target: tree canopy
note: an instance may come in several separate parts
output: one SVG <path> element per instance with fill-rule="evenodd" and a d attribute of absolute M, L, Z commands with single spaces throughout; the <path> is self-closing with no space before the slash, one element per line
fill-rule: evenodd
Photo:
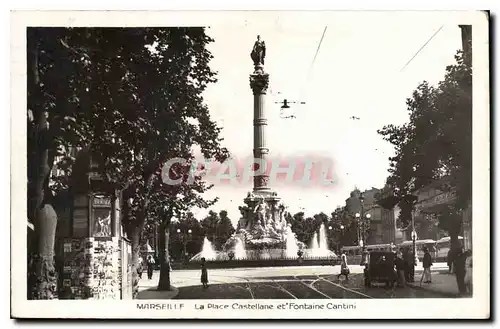
<path fill-rule="evenodd" d="M 387 182 L 394 190 L 395 195 L 399 198 L 400 218 L 402 225 L 407 225 L 410 220 L 414 201 L 403 198 L 416 190 L 434 181 L 442 182 L 440 189 L 444 191 L 452 191 L 456 196 L 456 200 L 447 211 L 442 212 L 440 216 L 440 227 L 447 230 L 459 230 L 460 222 L 460 212 L 468 207 L 471 200 L 472 164 L 472 69 L 468 58 L 472 55 L 459 51 L 455 57 L 456 63 L 447 67 L 444 79 L 436 86 L 432 86 L 427 82 L 422 82 L 413 93 L 411 98 L 407 99 L 407 109 L 409 113 L 409 122 L 400 126 L 388 125 L 379 130 L 384 139 L 394 145 L 396 153 L 390 160 L 389 176 Z"/>
<path fill-rule="evenodd" d="M 66 192 L 72 183 L 69 179 L 76 158 L 70 148 L 88 149 L 99 165 L 98 170 L 103 181 L 102 192 L 115 197 L 117 191 L 121 191 L 124 201 L 122 222 L 128 235 L 132 238 L 134 252 L 133 264 L 137 257 L 141 232 L 149 215 L 156 221 L 163 221 L 168 213 L 181 214 L 193 205 L 204 207 L 211 205 L 216 200 L 206 200 L 201 196 L 209 187 L 198 177 L 188 181 L 190 163 L 194 157 L 193 146 L 197 145 L 206 159 L 224 161 L 228 151 L 221 146 L 220 128 L 212 121 L 207 107 L 203 101 L 203 92 L 207 85 L 216 81 L 215 74 L 208 66 L 212 56 L 205 46 L 213 40 L 206 35 L 204 28 L 28 28 L 28 164 L 29 218 L 35 218 L 36 209 L 53 193 Z M 161 178 L 161 167 L 171 158 L 181 158 L 186 160 L 182 166 L 172 169 L 173 174 L 185 178 L 180 185 L 165 184 Z M 59 169 L 58 175 L 51 176 L 50 172 L 54 165 Z"/>

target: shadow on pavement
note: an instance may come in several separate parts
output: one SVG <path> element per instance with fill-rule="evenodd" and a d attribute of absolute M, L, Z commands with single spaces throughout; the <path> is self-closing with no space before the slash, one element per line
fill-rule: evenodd
<path fill-rule="evenodd" d="M 138 292 L 137 299 L 173 299 L 179 292 L 179 290 L 175 287 L 171 286 L 171 290 L 165 291 L 161 291 L 157 290 L 157 287 L 153 287 Z"/>

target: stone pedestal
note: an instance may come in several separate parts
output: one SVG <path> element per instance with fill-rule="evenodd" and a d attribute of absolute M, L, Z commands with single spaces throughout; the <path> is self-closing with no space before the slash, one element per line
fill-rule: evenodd
<path fill-rule="evenodd" d="M 285 215 L 286 209 L 276 192 L 270 192 L 256 191 L 252 193 L 250 192 L 244 200 L 245 206 L 239 208 L 242 215 L 237 227 L 237 233 L 245 243 L 245 248 L 249 250 L 251 249 L 274 248 L 284 248 L 283 244 L 286 238 L 287 226 Z"/>

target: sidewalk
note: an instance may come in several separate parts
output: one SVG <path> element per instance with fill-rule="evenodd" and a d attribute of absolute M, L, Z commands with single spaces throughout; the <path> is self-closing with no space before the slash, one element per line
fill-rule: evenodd
<path fill-rule="evenodd" d="M 172 290 L 168 291 L 160 291 L 156 290 L 159 279 L 159 271 L 155 271 L 151 280 L 147 279 L 147 276 L 143 275 L 141 280 L 139 281 L 138 294 L 137 299 L 173 299 L 178 293 L 178 289 L 171 285 Z"/>
<path fill-rule="evenodd" d="M 460 297 L 457 284 L 455 275 L 442 272 L 431 272 L 432 276 L 432 283 L 424 283 L 420 284 L 420 280 L 423 272 L 417 270 L 415 274 L 415 283 L 408 283 L 408 287 L 409 286 L 415 289 L 426 290 L 435 293 L 440 294 L 446 297 Z"/>

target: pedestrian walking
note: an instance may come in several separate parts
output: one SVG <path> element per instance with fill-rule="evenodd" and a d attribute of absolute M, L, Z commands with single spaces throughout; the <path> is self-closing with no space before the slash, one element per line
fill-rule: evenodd
<path fill-rule="evenodd" d="M 201 282 L 203 286 L 204 289 L 208 288 L 208 273 L 206 265 L 206 260 L 203 256 L 203 258 L 201 258 Z"/>
<path fill-rule="evenodd" d="M 466 256 L 465 263 L 465 274 L 464 281 L 466 290 L 468 295 L 472 296 L 472 282 L 473 284 L 472 277 L 472 251 L 468 249 L 465 253 L 465 258 Z"/>
<path fill-rule="evenodd" d="M 144 266 L 143 258 L 140 256 L 139 255 L 137 266 L 137 272 L 140 280 L 141 279 L 142 279 L 143 268 Z"/>
<path fill-rule="evenodd" d="M 409 282 L 415 282 L 415 267 L 417 264 L 417 259 L 413 251 L 410 251 L 409 256 Z"/>
<path fill-rule="evenodd" d="M 427 247 L 424 247 L 423 266 L 424 271 L 421 279 L 421 283 L 423 278 L 424 282 L 425 283 L 430 283 L 432 282 L 431 271 L 431 266 L 433 265 L 432 260 L 432 258 Z"/>
<path fill-rule="evenodd" d="M 447 254 L 447 264 L 449 268 L 449 272 L 450 274 L 453 273 L 453 262 L 454 264 L 453 255 L 453 249 L 450 248 L 450 249 Z"/>
<path fill-rule="evenodd" d="M 453 266 L 455 270 L 455 272 L 457 283 L 458 288 L 461 296 L 465 295 L 467 291 L 465 284 L 465 261 L 466 257 L 464 252 L 462 248 L 461 248 L 455 253 L 454 254 L 454 262 Z"/>
<path fill-rule="evenodd" d="M 147 271 L 148 279 L 151 280 L 152 278 L 155 264 L 155 260 L 154 259 L 150 254 L 147 259 Z"/>
<path fill-rule="evenodd" d="M 338 280 L 340 280 L 340 276 L 344 275 L 347 282 L 349 279 L 350 270 L 347 264 L 347 258 L 346 251 L 342 251 L 344 252 L 341 255 L 341 269 L 339 274 L 338 275 Z"/>
<path fill-rule="evenodd" d="M 398 252 L 396 255 L 395 261 L 395 265 L 398 281 L 398 286 L 402 287 L 406 286 L 405 273 L 405 262 L 403 258 L 402 252 Z"/>
<path fill-rule="evenodd" d="M 411 278 L 411 274 L 412 266 L 411 267 L 412 261 L 412 257 L 410 254 L 409 250 L 405 248 L 406 249 L 401 249 L 403 257 L 404 263 L 404 272 L 405 282 L 412 282 Z"/>

